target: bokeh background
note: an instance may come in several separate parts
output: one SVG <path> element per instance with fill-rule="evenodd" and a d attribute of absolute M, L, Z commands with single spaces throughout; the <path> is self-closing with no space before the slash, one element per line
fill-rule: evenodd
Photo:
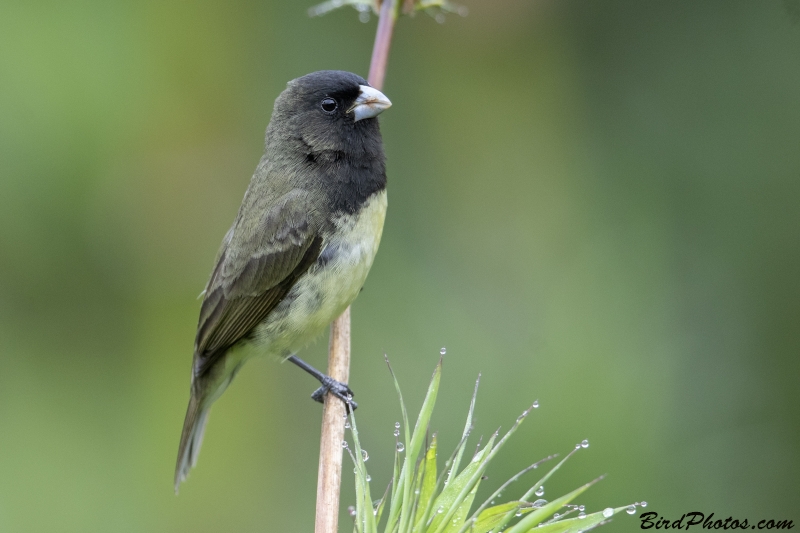
<path fill-rule="evenodd" d="M 380 118 L 388 154 L 390 208 L 380 254 L 354 311 L 352 384 L 376 493 L 389 479 L 398 407 L 382 354 L 390 355 L 412 412 L 416 412 L 442 345 L 447 347 L 441 396 L 433 422 L 445 450 L 457 444 L 475 377 L 482 371 L 475 435 L 508 427 L 535 398 L 542 404 L 500 455 L 483 487 L 492 489 L 525 465 L 588 438 L 590 442 L 545 488 L 550 499 L 604 473 L 609 476 L 580 499 L 591 511 L 646 499 L 650 509 L 673 519 L 692 511 L 751 520 L 800 517 L 800 3 L 796 1 L 612 1 L 466 0 L 469 17 L 449 16 L 443 25 L 424 14 L 398 22 L 385 89 L 395 106 Z M 288 80 L 321 68 L 367 71 L 376 18 L 363 25 L 351 8 L 309 20 L 303 1 L 16 1 L 0 3 L 0 532 L 125 532 L 312 531 L 321 409 L 308 398 L 317 384 L 294 367 L 263 360 L 251 362 L 213 410 L 198 467 L 176 498 L 172 486 L 174 460 L 188 393 L 191 353 L 201 290 L 259 156 L 273 101 Z M 324 367 L 326 340 L 322 339 L 300 355 Z M 623 513 L 605 531 L 633 531 L 640 523 Z M 352 480 L 346 475 L 342 507 L 353 503 Z"/>

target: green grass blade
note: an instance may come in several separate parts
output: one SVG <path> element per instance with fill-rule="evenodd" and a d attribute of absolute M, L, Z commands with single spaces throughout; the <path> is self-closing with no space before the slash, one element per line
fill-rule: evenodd
<path fill-rule="evenodd" d="M 541 487 L 560 467 L 578 451 L 578 447 L 572 450 L 555 466 L 543 477 L 538 481 L 524 494 L 519 499 L 523 501 L 529 501 L 534 497 L 535 491 Z M 514 513 L 508 513 L 504 521 L 502 521 L 498 530 L 510 522 L 514 517 Z"/>
<path fill-rule="evenodd" d="M 392 489 L 392 498 L 389 515 L 385 529 L 386 533 L 390 533 L 394 531 L 399 519 L 400 512 L 403 507 L 403 500 L 401 496 L 404 492 L 404 488 L 406 472 L 406 465 L 408 462 L 408 454 L 398 474 L 396 469 L 394 475 L 394 483 Z M 385 354 L 385 360 L 389 369 L 399 400 L 404 429 L 403 434 L 405 441 L 406 451 L 410 446 L 410 427 L 406 408 L 400 387 L 389 361 L 388 357 Z"/>
<path fill-rule="evenodd" d="M 364 533 L 364 523 L 363 516 L 365 512 L 364 497 L 364 486 L 361 482 L 359 473 L 355 473 L 356 504 L 357 512 L 354 523 L 356 533 Z"/>
<path fill-rule="evenodd" d="M 356 467 L 356 479 L 357 501 L 362 503 L 356 506 L 359 511 L 357 515 L 357 522 L 361 525 L 363 533 L 377 533 L 377 528 L 370 490 L 363 453 L 360 443 L 354 412 L 351 410 L 349 415 L 351 426 L 351 434 L 353 438 L 354 451 Z M 361 487 L 359 492 L 359 484 Z"/>
<path fill-rule="evenodd" d="M 452 470 L 452 466 L 455 460 L 455 458 L 459 452 L 465 444 L 469 435 L 464 435 L 450 456 L 445 462 L 445 469 L 440 474 L 437 480 L 436 485 L 436 491 L 441 486 L 444 481 L 445 477 L 449 477 L 449 474 Z"/>
<path fill-rule="evenodd" d="M 461 528 L 463 526 L 473 502 L 480 483 L 481 478 L 479 476 L 478 480 L 459 506 L 453 516 L 449 521 L 444 533 L 457 533 Z"/>
<path fill-rule="evenodd" d="M 386 490 L 378 505 L 376 509 L 375 518 L 376 527 L 378 523 L 379 524 L 385 508 L 385 505 L 389 496 L 392 482 L 387 486 Z"/>
<path fill-rule="evenodd" d="M 416 469 L 415 470 L 413 486 L 414 493 L 413 493 L 410 511 L 411 514 L 409 524 L 412 528 L 412 533 L 413 533 L 417 518 L 420 511 L 419 505 L 421 489 L 424 480 L 425 472 L 425 460 L 427 456 L 427 448 L 426 452 L 420 460 Z M 436 440 L 436 434 L 434 434 L 433 439 Z"/>
<path fill-rule="evenodd" d="M 399 533 L 410 532 L 412 527 L 411 518 L 411 503 L 413 499 L 411 479 L 410 475 L 415 467 L 421 450 L 423 446 L 436 400 L 441 377 L 442 365 L 442 358 L 440 358 L 430 382 L 429 387 L 418 417 L 410 443 L 407 449 L 407 454 L 404 469 L 408 471 L 406 484 L 404 485 L 403 506 L 408 512 L 401 514 Z"/>
<path fill-rule="evenodd" d="M 578 451 L 577 447 L 571 451 L 555 466 L 543 477 L 526 492 L 520 499 L 524 501 L 528 501 L 530 499 L 535 495 L 535 491 L 541 487 L 558 469 Z"/>
<path fill-rule="evenodd" d="M 447 477 L 446 484 L 456 475 L 466 444 L 467 438 L 471 432 L 472 428 L 472 419 L 476 403 L 476 399 L 480 381 L 480 374 L 479 374 L 475 384 L 474 390 L 471 401 L 460 445 L 457 450 L 456 455 L 448 472 Z"/>
<path fill-rule="evenodd" d="M 627 508 L 626 506 L 613 509 L 612 513 L 606 513 L 606 511 L 602 511 L 586 515 L 584 518 L 575 518 L 560 520 L 530 529 L 526 533 L 536 532 L 537 533 L 578 533 L 586 531 L 595 527 L 609 520 L 611 516 Z"/>
<path fill-rule="evenodd" d="M 412 532 L 417 533 L 422 529 L 427 521 L 433 506 L 435 491 L 437 483 L 437 466 L 436 461 L 438 444 L 437 435 L 434 434 L 422 465 L 422 477 L 419 496 L 417 504 L 417 514 Z"/>
<path fill-rule="evenodd" d="M 453 464 L 456 456 L 465 444 L 469 434 L 461 436 L 463 437 L 445 463 L 445 470 L 441 473 L 437 479 L 433 492 L 436 493 L 442 485 L 446 476 L 452 471 L 451 467 Z M 431 519 L 431 511 L 433 500 L 431 500 L 431 504 L 429 509 L 427 509 L 426 517 L 423 526 L 430 523 Z"/>
<path fill-rule="evenodd" d="M 488 466 L 488 464 L 491 460 L 515 432 L 530 413 L 533 407 L 527 409 L 519 416 L 514 424 L 511 428 L 500 440 L 496 445 L 493 444 L 498 432 L 493 435 L 483 452 L 479 452 L 482 454 L 488 450 L 490 450 L 480 462 L 481 468 L 477 474 L 476 483 L 480 477 Z M 451 509 L 446 515 L 444 520 L 450 520 L 456 509 Z M 442 522 L 438 528 L 431 530 L 435 533 L 442 533 L 444 526 Z M 477 455 L 476 455 L 471 464 L 477 461 Z M 467 495 L 463 493 L 460 496 L 461 499 Z"/>
<path fill-rule="evenodd" d="M 350 417 L 353 446 L 345 446 L 355 465 L 356 502 L 357 508 L 354 524 L 354 533 L 374 533 L 388 508 L 388 516 L 383 530 L 387 533 L 490 533 L 504 530 L 508 533 L 581 533 L 604 523 L 614 514 L 631 506 L 570 518 L 566 517 L 579 508 L 570 504 L 571 511 L 553 516 L 558 511 L 600 479 L 595 480 L 549 503 L 542 500 L 535 506 L 528 501 L 579 448 L 574 449 L 529 489 L 520 500 L 494 505 L 494 500 L 515 481 L 527 472 L 555 456 L 548 457 L 524 469 L 503 484 L 469 516 L 469 512 L 488 465 L 509 438 L 513 435 L 532 409 L 526 410 L 506 434 L 499 438 L 499 430 L 492 435 L 482 451 L 479 447 L 462 471 L 458 472 L 471 431 L 480 375 L 476 383 L 461 439 L 442 470 L 437 469 L 438 439 L 435 433 L 427 444 L 431 417 L 438 393 L 442 368 L 441 358 L 435 369 L 412 432 L 399 384 L 390 366 L 390 371 L 400 401 L 404 431 L 405 455 L 395 449 L 392 479 L 380 500 L 372 502 L 367 472 L 354 416 Z"/>
<path fill-rule="evenodd" d="M 512 501 L 485 509 L 477 517 L 473 516 L 462 528 L 462 532 L 468 528 L 470 533 L 487 533 L 501 524 L 508 513 L 512 513 L 516 514 L 521 507 L 528 505 L 527 502 L 517 501 Z"/>
<path fill-rule="evenodd" d="M 482 512 L 490 506 L 495 499 L 499 498 L 501 493 L 505 491 L 510 484 L 516 481 L 522 476 L 530 470 L 538 468 L 539 465 L 556 457 L 557 457 L 557 454 L 553 454 L 525 468 L 513 476 L 502 485 L 478 507 L 470 518 L 461 529 L 458 533 L 465 533 L 469 525 L 470 521 L 477 523 Z M 516 508 L 512 509 L 516 512 Z"/>
<path fill-rule="evenodd" d="M 496 432 L 490 439 L 485 448 L 451 481 L 445 487 L 434 503 L 431 515 L 433 519 L 425 531 L 428 533 L 441 533 L 452 519 L 461 504 L 469 493 L 479 481 L 488 464 L 486 460 L 491 454 L 497 434 Z"/>
<path fill-rule="evenodd" d="M 394 504 L 396 500 L 397 487 L 399 486 L 400 480 L 399 478 L 400 474 L 400 454 L 395 450 L 393 469 L 393 473 L 391 487 L 391 498 L 392 508 L 394 508 Z"/>
<path fill-rule="evenodd" d="M 405 533 L 411 530 L 411 513 L 413 474 L 425 437 L 435 403 L 441 378 L 442 362 L 441 357 L 434 372 L 411 438 L 408 441 L 408 421 L 407 414 L 403 405 L 403 415 L 406 426 L 406 457 L 402 467 L 395 500 L 392 502 L 387 531 L 392 531 L 395 521 L 399 519 L 399 533 Z M 392 373 L 396 388 L 402 400 L 399 385 L 393 372 Z"/>
<path fill-rule="evenodd" d="M 526 533 L 553 514 L 559 509 L 571 501 L 590 487 L 602 478 L 598 478 L 574 490 L 566 495 L 552 501 L 542 507 L 531 512 L 510 528 L 506 530 L 506 533 Z"/>

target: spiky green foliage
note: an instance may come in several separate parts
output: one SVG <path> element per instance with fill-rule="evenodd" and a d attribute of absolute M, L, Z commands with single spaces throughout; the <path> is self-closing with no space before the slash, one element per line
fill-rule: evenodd
<path fill-rule="evenodd" d="M 537 498 L 536 494 L 544 484 L 582 445 L 578 445 L 518 499 L 495 505 L 496 501 L 510 484 L 555 456 L 550 456 L 526 468 L 510 479 L 471 512 L 477 490 L 491 461 L 526 418 L 532 409 L 524 411 L 506 434 L 499 438 L 499 431 L 494 433 L 483 447 L 459 471 L 471 430 L 478 384 L 475 388 L 461 440 L 445 464 L 443 474 L 437 471 L 438 441 L 435 433 L 425 448 L 425 442 L 441 379 L 442 365 L 441 359 L 436 367 L 415 425 L 412 432 L 399 384 L 392 374 L 400 402 L 404 440 L 400 441 L 395 456 L 393 477 L 384 494 L 377 502 L 373 502 L 368 476 L 355 418 L 351 411 L 350 424 L 353 445 L 346 447 L 355 465 L 356 500 L 354 519 L 356 533 L 377 533 L 385 514 L 382 531 L 386 533 L 508 533 L 576 533 L 589 530 L 607 521 L 618 512 L 635 510 L 636 504 L 586 514 L 583 507 L 570 503 L 601 478 L 596 479 L 550 502 Z"/>

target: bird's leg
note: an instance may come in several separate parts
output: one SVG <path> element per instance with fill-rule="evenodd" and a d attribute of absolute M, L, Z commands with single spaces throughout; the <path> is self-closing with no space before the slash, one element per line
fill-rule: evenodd
<path fill-rule="evenodd" d="M 321 385 L 311 396 L 313 400 L 323 403 L 325 394 L 330 392 L 345 403 L 350 411 L 357 408 L 357 404 L 352 399 L 353 393 L 347 384 L 338 381 L 323 373 L 296 356 L 292 355 L 287 359 L 319 380 Z"/>

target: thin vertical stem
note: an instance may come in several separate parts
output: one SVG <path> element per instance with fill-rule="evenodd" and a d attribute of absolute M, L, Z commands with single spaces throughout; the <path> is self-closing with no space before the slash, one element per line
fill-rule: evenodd
<path fill-rule="evenodd" d="M 316 507 L 315 533 L 337 533 L 339 502 L 343 450 L 342 445 L 345 435 L 344 421 L 346 413 L 346 405 L 330 393 L 325 398 L 323 413 Z M 328 363 L 328 375 L 341 382 L 347 383 L 349 378 L 350 348 L 350 307 L 331 325 Z"/>
<path fill-rule="evenodd" d="M 397 0 L 385 0 L 381 5 L 378 23 L 368 78 L 369 84 L 380 91 L 383 87 L 388 60 L 388 56 L 395 22 L 399 5 Z"/>
<path fill-rule="evenodd" d="M 337 533 L 338 523 L 343 450 L 342 445 L 345 434 L 344 426 L 346 409 L 345 404 L 330 393 L 325 396 L 321 436 L 316 509 L 315 533 Z M 380 90 L 383 86 L 394 24 L 398 14 L 399 0 L 384 0 L 381 6 L 368 79 L 370 85 Z M 328 364 L 328 375 L 341 382 L 347 383 L 349 378 L 350 354 L 350 308 L 331 324 Z"/>

